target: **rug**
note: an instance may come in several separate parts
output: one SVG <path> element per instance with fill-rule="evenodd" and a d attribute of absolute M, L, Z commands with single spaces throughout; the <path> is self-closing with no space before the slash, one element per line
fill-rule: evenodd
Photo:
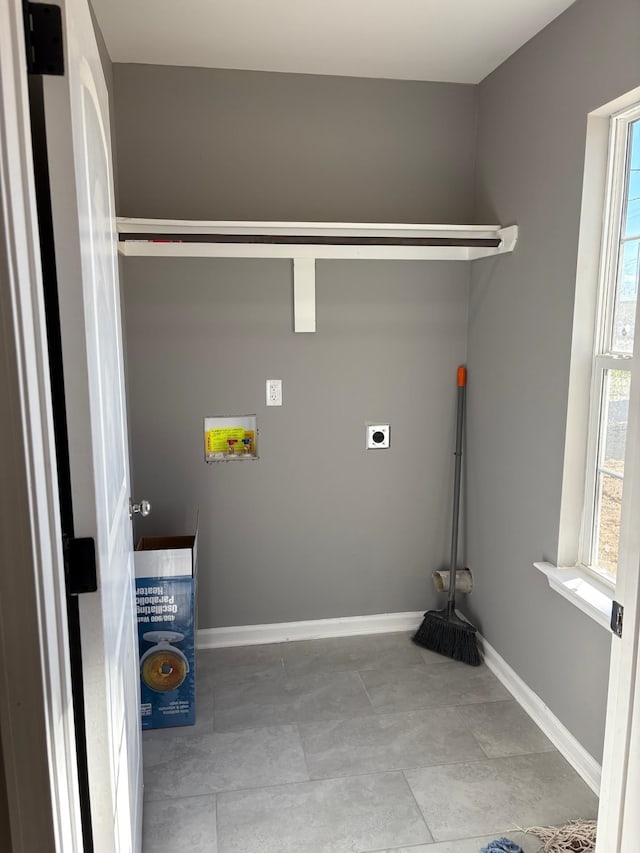
<path fill-rule="evenodd" d="M 533 827 L 523 831 L 538 837 L 542 843 L 538 853 L 564 853 L 568 851 L 572 853 L 593 853 L 595 849 L 597 824 L 595 820 L 574 820 L 561 827 Z"/>

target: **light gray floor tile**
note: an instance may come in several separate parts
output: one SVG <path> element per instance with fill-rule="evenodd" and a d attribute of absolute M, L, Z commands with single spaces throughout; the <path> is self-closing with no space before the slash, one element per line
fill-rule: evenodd
<path fill-rule="evenodd" d="M 430 842 L 431 836 L 401 773 L 390 773 L 320 781 L 218 795 L 218 836 L 221 853 L 338 853 L 347 853 L 385 848 L 392 844 L 410 845 Z"/>
<path fill-rule="evenodd" d="M 282 656 L 282 643 L 260 646 L 236 647 L 198 651 L 196 678 L 196 684 L 208 687 L 231 683 L 247 679 L 262 679 L 285 674 Z"/>
<path fill-rule="evenodd" d="M 423 710 L 327 722 L 301 723 L 299 728 L 311 777 L 318 778 L 384 771 L 486 758 L 484 753 L 457 713 L 457 708 Z"/>
<path fill-rule="evenodd" d="M 204 678 L 196 681 L 196 720 L 200 714 L 206 714 L 211 707 L 211 712 L 212 714 L 213 706 L 213 687 L 212 682 Z"/>
<path fill-rule="evenodd" d="M 421 647 L 419 649 L 423 662 L 428 665 L 439 663 L 453 663 L 452 659 L 447 656 L 443 655 Z M 466 666 L 468 665 L 460 663 L 460 666 Z"/>
<path fill-rule="evenodd" d="M 574 817 L 595 817 L 597 800 L 485 666 L 474 669 L 416 646 L 406 633 L 198 651 L 196 680 L 197 726 L 143 732 L 145 799 L 143 853 L 354 853 L 476 853 L 493 838 L 506 834 L 528 853 L 537 853 L 539 841 L 514 830 L 516 825 L 558 824 Z M 219 837 L 216 842 L 216 792 L 220 809 Z"/>
<path fill-rule="evenodd" d="M 216 802 L 214 795 L 184 799 L 175 799 L 163 802 L 145 803 L 143 817 L 143 853 L 217 853 Z"/>
<path fill-rule="evenodd" d="M 493 835 L 436 843 L 432 844 L 398 848 L 389 848 L 384 851 L 371 851 L 371 853 L 479 853 L 482 847 L 499 836 Z M 540 846 L 540 841 L 533 836 L 520 832 L 512 832 L 505 836 L 512 841 L 520 845 L 524 853 L 538 853 Z"/>
<path fill-rule="evenodd" d="M 213 699 L 213 694 L 211 690 L 201 690 L 196 692 L 196 721 L 194 726 L 190 727 L 184 727 L 182 731 L 184 735 L 199 734 L 206 734 L 213 733 L 214 726 Z"/>
<path fill-rule="evenodd" d="M 259 664 L 220 668 L 203 676 L 205 684 L 211 685 L 213 688 L 226 684 L 230 684 L 246 680 L 259 680 L 282 676 L 285 674 L 284 665 L 282 661 L 271 664 Z"/>
<path fill-rule="evenodd" d="M 197 665 L 213 669 L 219 669 L 230 667 L 273 664 L 281 662 L 284 643 L 272 643 L 272 644 L 250 645 L 210 649 L 198 649 L 197 654 Z"/>
<path fill-rule="evenodd" d="M 507 834 L 517 826 L 561 824 L 576 818 L 593 819 L 597 812 L 597 798 L 557 751 L 538 754 L 501 758 L 466 764 L 459 764 L 404 771 L 435 840 L 447 840 L 490 833 Z"/>
<path fill-rule="evenodd" d="M 182 728 L 168 728 L 143 732 L 142 739 L 142 752 L 144 769 L 146 774 L 147 769 L 164 763 L 166 755 L 174 755 L 176 741 L 181 741 L 185 736 Z"/>
<path fill-rule="evenodd" d="M 465 724 L 473 734 L 489 758 L 538 752 L 553 751 L 554 746 L 527 714 L 514 700 L 509 700 L 482 704 L 473 704 L 458 709 Z"/>
<path fill-rule="evenodd" d="M 506 690 L 485 665 L 472 667 L 454 662 L 430 666 L 365 671 L 360 674 L 376 712 L 385 713 L 431 707 L 441 707 L 480 702 L 486 702 L 512 698 Z"/>
<path fill-rule="evenodd" d="M 411 642 L 409 633 L 403 632 L 375 635 L 333 638 L 294 642 L 283 644 L 283 656 L 287 673 L 292 675 L 328 671 L 348 671 L 403 667 L 423 664 L 423 659 L 419 649 Z"/>
<path fill-rule="evenodd" d="M 358 673 L 338 673 L 320 673 L 286 678 L 282 677 L 257 681 L 246 681 L 221 686 L 214 690 L 214 726 L 216 731 L 229 731 L 292 722 L 335 719 L 370 713 L 372 708 Z"/>
<path fill-rule="evenodd" d="M 230 733 L 219 733 L 197 737 L 174 737 L 164 743 L 158 740 L 144 744 L 144 769 L 145 799 L 160 800 L 175 796 L 184 797 L 305 780 L 309 778 L 302 747 L 297 729 L 291 725 Z"/>

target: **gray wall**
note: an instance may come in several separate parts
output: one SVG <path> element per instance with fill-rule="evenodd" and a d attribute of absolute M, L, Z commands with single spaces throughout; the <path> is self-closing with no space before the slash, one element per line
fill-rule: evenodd
<path fill-rule="evenodd" d="M 183 218 L 477 222 L 519 223 L 522 237 L 514 255 L 473 263 L 468 325 L 469 398 L 468 427 L 467 559 L 477 579 L 470 612 L 487 638 L 595 757 L 601 757 L 610 641 L 606 632 L 549 590 L 532 561 L 556 558 L 586 113 L 638 84 L 640 77 L 640 7 L 636 0 L 580 0 L 477 87 L 144 66 L 114 66 L 121 215 Z M 184 526 L 196 505 L 200 506 L 202 539 L 201 626 L 212 626 L 411 610 L 433 603 L 427 576 L 446 559 L 450 498 L 451 371 L 465 356 L 467 268 L 456 264 L 325 263 L 319 266 L 317 335 L 291 334 L 291 271 L 286 262 L 160 262 L 138 259 L 124 265 L 135 494 L 155 501 L 154 513 L 139 533 Z M 259 415 L 262 458 L 256 463 L 208 466 L 202 461 L 201 424 L 203 415 L 253 411 Z M 393 449 L 377 455 L 363 451 L 363 421 L 378 418 L 392 423 Z M 264 379 L 283 378 L 285 406 L 279 411 L 264 408 Z"/>
<path fill-rule="evenodd" d="M 123 263 L 133 474 L 136 495 L 153 501 L 153 515 L 137 524 L 137 535 L 188 532 L 197 506 L 200 511 L 200 627 L 238 625 L 415 610 L 434 602 L 428 581 L 431 571 L 445 564 L 449 536 L 456 366 L 465 360 L 469 270 L 466 263 L 334 261 L 318 262 L 316 335 L 292 333 L 292 275 L 290 261 L 127 259 Z M 203 416 L 257 413 L 259 430 L 259 461 L 209 464 L 204 463 Z M 392 448 L 384 451 L 365 451 L 365 421 L 391 422 Z M 283 379 L 283 408 L 265 408 L 265 379 Z"/>
<path fill-rule="evenodd" d="M 549 589 L 545 578 L 531 567 L 534 560 L 555 560 L 557 553 L 572 319 L 587 113 L 640 83 L 640 4 L 635 0 L 580 0 L 480 84 L 477 178 L 477 219 L 520 224 L 521 238 L 514 255 L 473 263 L 469 324 L 468 557 L 476 578 L 472 610 L 488 640 L 597 759 L 602 753 L 610 642 L 609 634 Z"/>
<path fill-rule="evenodd" d="M 289 261 L 162 261 L 132 258 L 123 265 L 132 464 L 135 493 L 154 502 L 153 516 L 138 525 L 138 534 L 186 528 L 200 508 L 201 547 L 200 622 L 202 627 L 262 623 L 422 609 L 433 602 L 428 576 L 446 561 L 456 365 L 465 359 L 469 266 L 461 263 L 322 262 L 318 264 L 318 332 L 310 336 L 292 333 L 292 273 Z M 121 215 L 185 218 L 466 222 L 473 216 L 476 90 L 470 86 L 115 64 L 114 75 Z M 261 446 L 259 462 L 207 465 L 203 461 L 202 419 L 205 415 L 258 414 Z M 365 421 L 391 422 L 393 447 L 387 452 L 364 451 Z M 284 407 L 266 410 L 265 379 L 283 379 Z"/>
<path fill-rule="evenodd" d="M 114 75 L 120 202 L 120 216 L 206 219 L 303 220 L 465 223 L 472 217 L 476 97 L 476 86 L 154 66 L 115 64 Z"/>

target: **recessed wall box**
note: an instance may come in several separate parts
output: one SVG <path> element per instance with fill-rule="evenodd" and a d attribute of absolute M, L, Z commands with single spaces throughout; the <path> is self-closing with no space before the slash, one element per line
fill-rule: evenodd
<path fill-rule="evenodd" d="M 204 446 L 206 462 L 254 460 L 258 458 L 258 438 L 257 419 L 256 415 L 245 415 L 241 416 L 213 416 L 204 418 Z"/>
<path fill-rule="evenodd" d="M 390 424 L 366 424 L 366 449 L 385 449 L 390 447 Z"/>

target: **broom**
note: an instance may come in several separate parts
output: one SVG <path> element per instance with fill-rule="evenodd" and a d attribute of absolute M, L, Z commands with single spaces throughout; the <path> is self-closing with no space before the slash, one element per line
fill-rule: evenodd
<path fill-rule="evenodd" d="M 451 555 L 447 604 L 446 609 L 426 612 L 422 623 L 413 638 L 414 643 L 430 650 L 473 666 L 481 664 L 481 659 L 477 644 L 476 633 L 477 629 L 472 624 L 458 616 L 455 611 L 455 602 L 460 495 L 464 406 L 466 379 L 466 367 L 460 366 L 457 373 L 457 384 L 458 388 L 455 456 L 453 512 L 451 545 Z"/>

